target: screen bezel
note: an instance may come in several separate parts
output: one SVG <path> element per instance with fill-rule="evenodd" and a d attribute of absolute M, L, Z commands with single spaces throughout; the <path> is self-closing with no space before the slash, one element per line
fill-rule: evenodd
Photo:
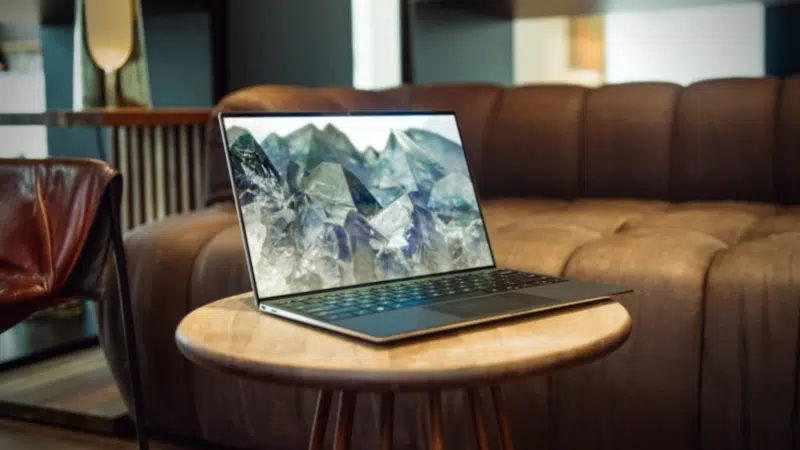
<path fill-rule="evenodd" d="M 479 196 L 475 184 L 472 167 L 463 140 L 463 136 L 455 111 L 435 111 L 361 111 L 339 112 L 271 112 L 266 111 L 228 112 L 222 112 L 218 114 L 217 119 L 222 141 L 237 216 L 243 241 L 248 271 L 255 300 L 257 304 L 282 299 L 377 285 L 389 283 L 393 283 L 472 272 L 496 268 L 496 262 Z M 444 272 L 433 273 L 402 278 L 398 278 L 348 285 L 274 296 L 264 297 L 259 293 L 252 262 L 246 230 L 239 201 L 239 194 L 234 179 L 225 123 L 225 118 L 250 117 L 313 117 L 328 116 L 332 117 L 355 116 L 394 116 L 423 115 L 445 115 L 452 116 L 461 141 L 461 145 L 468 171 L 468 176 L 471 183 L 477 204 L 492 263 L 490 265 Z"/>

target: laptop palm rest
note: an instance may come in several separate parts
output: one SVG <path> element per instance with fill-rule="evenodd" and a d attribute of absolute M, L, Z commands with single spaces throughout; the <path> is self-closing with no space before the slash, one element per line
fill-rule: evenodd
<path fill-rule="evenodd" d="M 546 306 L 555 302 L 553 300 L 533 295 L 512 292 L 498 295 L 470 299 L 427 306 L 426 308 L 431 310 L 469 320 L 472 319 L 499 315 Z"/>
<path fill-rule="evenodd" d="M 476 319 L 481 319 L 534 309 L 552 304 L 556 301 L 532 295 L 520 293 L 504 293 L 482 297 L 478 297 L 431 305 L 391 311 L 377 314 L 344 319 L 334 322 L 335 325 L 380 338 L 417 332 L 428 329 L 448 326 Z"/>

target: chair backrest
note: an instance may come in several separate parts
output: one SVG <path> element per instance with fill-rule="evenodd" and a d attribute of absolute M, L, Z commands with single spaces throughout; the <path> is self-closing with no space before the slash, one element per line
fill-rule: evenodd
<path fill-rule="evenodd" d="M 667 83 L 634 83 L 606 86 L 594 89 L 564 85 L 538 85 L 507 88 L 501 86 L 468 84 L 456 85 L 407 86 L 381 91 L 362 91 L 346 88 L 311 89 L 288 86 L 257 86 L 230 94 L 217 106 L 216 111 L 251 111 L 452 110 L 456 111 L 481 197 L 528 196 L 557 198 L 598 197 L 648 198 L 670 200 L 743 200 L 800 204 L 800 76 L 784 80 L 766 78 L 709 80 L 686 87 Z M 206 183 L 208 204 L 231 199 L 231 191 L 218 128 L 215 122 L 209 126 Z"/>
<path fill-rule="evenodd" d="M 121 187 L 120 175 L 103 162 L 92 160 L 64 159 L 30 160 L 14 159 L 0 159 L 0 330 L 7 328 L 38 310 L 50 307 L 74 296 L 97 298 L 100 281 L 111 251 L 110 226 L 110 215 L 103 212 L 112 206 L 111 202 L 118 201 Z"/>

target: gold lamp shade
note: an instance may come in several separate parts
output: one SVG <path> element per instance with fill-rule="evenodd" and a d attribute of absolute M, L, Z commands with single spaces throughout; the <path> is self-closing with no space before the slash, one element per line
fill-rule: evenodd
<path fill-rule="evenodd" d="M 134 5 L 132 0 L 85 0 L 86 40 L 89 52 L 95 64 L 103 70 L 106 74 L 116 72 L 126 63 L 132 54 L 135 19 Z"/>
<path fill-rule="evenodd" d="M 76 47 L 75 64 L 75 108 L 80 109 L 96 107 L 151 107 L 148 76 L 145 55 L 140 0 L 77 0 L 75 42 Z"/>

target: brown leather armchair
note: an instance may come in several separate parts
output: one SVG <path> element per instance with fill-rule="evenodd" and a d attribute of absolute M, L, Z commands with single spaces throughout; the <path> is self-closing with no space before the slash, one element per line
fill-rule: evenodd
<path fill-rule="evenodd" d="M 0 333 L 20 322 L 35 312 L 75 298 L 99 301 L 101 309 L 106 303 L 115 302 L 121 314 L 111 317 L 119 329 L 121 357 L 109 361 L 121 376 L 130 381 L 121 384 L 120 388 L 125 391 L 135 424 L 140 450 L 148 449 L 141 390 L 138 374 L 138 364 L 122 238 L 118 213 L 122 185 L 120 174 L 101 161 L 70 159 L 29 160 L 0 158 Z M 104 289 L 104 275 L 117 276 L 114 287 L 119 286 L 118 296 L 108 296 Z M 111 265 L 122 270 L 108 271 Z"/>
<path fill-rule="evenodd" d="M 574 86 L 527 86 L 511 88 L 487 85 L 408 86 L 378 92 L 271 86 L 252 87 L 226 97 L 216 110 L 318 111 L 451 109 L 457 112 L 500 266 L 632 286 L 636 292 L 620 299 L 633 316 L 633 335 L 619 351 L 601 361 L 544 378 L 506 384 L 512 432 L 519 449 L 634 449 L 791 448 L 798 440 L 798 357 L 800 274 L 800 79 L 716 79 L 685 87 L 664 83 L 635 83 L 590 89 Z M 144 388 L 155 429 L 241 447 L 300 449 L 311 426 L 314 392 L 249 382 L 199 369 L 180 356 L 172 340 L 176 325 L 188 311 L 219 298 L 251 290 L 218 131 L 211 123 L 207 159 L 207 209 L 133 230 L 126 239 L 138 331 L 141 335 Z M 424 448 L 425 427 L 418 397 L 398 396 L 396 449 Z M 452 395 L 444 398 L 449 447 L 471 449 L 465 399 Z M 375 401 L 357 405 L 355 448 L 375 448 Z M 111 317 L 105 317 L 105 333 L 119 334 Z M 109 352 L 118 352 L 113 339 L 106 344 Z"/>

